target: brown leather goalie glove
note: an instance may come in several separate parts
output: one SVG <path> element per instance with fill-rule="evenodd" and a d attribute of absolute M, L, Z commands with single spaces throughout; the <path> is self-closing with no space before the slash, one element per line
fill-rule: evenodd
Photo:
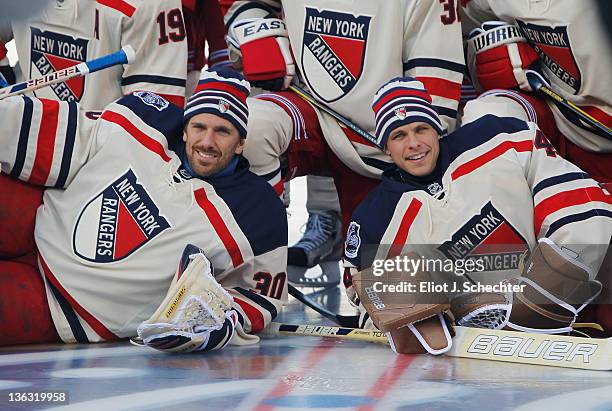
<path fill-rule="evenodd" d="M 512 306 L 507 328 L 512 330 L 552 334 L 567 333 L 571 331 L 577 315 L 581 310 L 598 296 L 602 289 L 602 284 L 594 279 L 595 275 L 590 268 L 565 253 L 562 249 L 549 239 L 542 237 L 525 264 L 522 275 L 514 281 L 524 287 L 521 292 L 514 292 Z"/>
<path fill-rule="evenodd" d="M 388 271 L 379 277 L 374 275 L 372 268 L 356 273 L 353 277 L 353 285 L 359 297 L 360 302 L 366 310 L 375 326 L 386 334 L 392 349 L 397 353 L 406 354 L 427 353 L 438 355 L 447 352 L 452 346 L 452 337 L 454 333 L 451 319 L 446 315 L 449 308 L 448 297 L 443 293 L 422 293 L 418 292 L 421 282 L 435 282 L 427 271 L 410 272 L 404 271 Z M 384 286 L 395 286 L 401 291 L 382 292 Z M 419 259 L 417 255 L 409 255 L 410 258 Z M 411 286 L 416 292 L 409 292 Z"/>

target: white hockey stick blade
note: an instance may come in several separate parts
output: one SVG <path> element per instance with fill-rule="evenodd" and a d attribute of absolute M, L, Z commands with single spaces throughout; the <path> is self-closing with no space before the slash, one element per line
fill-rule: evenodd
<path fill-rule="evenodd" d="M 491 330 L 456 326 L 452 349 L 444 354 L 449 356 L 536 365 L 604 371 L 612 370 L 612 338 L 603 339 L 528 333 L 500 330 Z M 332 326 L 286 324 L 273 322 L 264 330 L 263 335 L 307 336 L 324 337 L 388 344 L 385 334 L 379 331 Z"/>
<path fill-rule="evenodd" d="M 612 370 L 612 338 L 588 338 L 558 335 L 528 333 L 500 330 L 492 330 L 455 326 L 456 335 L 453 339 L 453 347 L 446 355 L 456 357 L 471 358 L 527 364 L 594 370 Z"/>
<path fill-rule="evenodd" d="M 135 51 L 130 45 L 126 45 L 119 51 L 85 62 L 33 79 L 0 89 L 0 100 L 51 85 L 69 80 L 76 77 L 82 76 L 110 67 L 121 64 L 129 64 L 135 60 Z"/>

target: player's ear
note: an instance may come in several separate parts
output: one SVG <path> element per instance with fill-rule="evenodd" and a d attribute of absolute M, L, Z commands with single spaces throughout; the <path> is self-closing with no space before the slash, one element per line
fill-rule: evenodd
<path fill-rule="evenodd" d="M 240 138 L 238 143 L 234 151 L 235 154 L 239 155 L 243 152 L 246 140 L 245 138 Z"/>
<path fill-rule="evenodd" d="M 187 140 L 187 135 L 186 130 L 184 130 L 182 139 L 183 139 L 184 142 L 188 141 Z"/>

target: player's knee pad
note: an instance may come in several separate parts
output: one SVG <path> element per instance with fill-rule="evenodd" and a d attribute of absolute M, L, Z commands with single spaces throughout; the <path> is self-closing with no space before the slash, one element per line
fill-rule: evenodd
<path fill-rule="evenodd" d="M 5 258 L 11 258 L 30 253 L 35 249 L 34 234 L 36 212 L 38 208 L 42 203 L 43 187 L 31 185 L 21 181 L 11 178 L 4 174 L 0 173 L 0 225 L 0 259 Z"/>

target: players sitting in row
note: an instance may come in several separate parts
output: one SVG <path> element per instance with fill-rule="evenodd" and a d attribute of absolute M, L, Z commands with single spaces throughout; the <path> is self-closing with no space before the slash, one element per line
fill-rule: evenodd
<path fill-rule="evenodd" d="M 249 84 L 242 78 L 226 72 L 205 72 L 184 111 L 152 92 L 135 92 L 107 106 L 98 120 L 90 119 L 76 104 L 26 97 L 12 97 L 0 102 L 0 116 L 3 126 L 0 135 L 2 173 L 48 188 L 38 210 L 34 235 L 38 252 L 33 256 L 0 261 L 0 299 L 3 303 L 0 326 L 0 345 L 61 341 L 68 342 L 97 342 L 137 336 L 137 329 L 145 343 L 161 350 L 184 351 L 219 349 L 229 343 L 243 344 L 258 340 L 253 334 L 261 330 L 276 316 L 287 296 L 285 280 L 287 233 L 286 213 L 280 199 L 266 181 L 250 172 L 248 162 L 242 155 L 247 128 Z"/>
<path fill-rule="evenodd" d="M 481 270 L 475 267 L 468 277 L 477 282 L 493 285 L 505 279 L 518 277 L 518 284 L 524 286 L 507 300 L 500 294 L 469 295 L 450 292 L 452 313 L 459 324 L 478 325 L 478 318 L 498 314 L 497 326 L 527 332 L 562 333 L 570 331 L 581 309 L 598 295 L 602 287 L 600 280 L 609 279 L 609 271 L 603 269 L 597 277 L 612 235 L 612 196 L 578 167 L 560 157 L 536 124 L 510 117 L 490 114 L 496 108 L 516 104 L 516 115 L 528 120 L 527 112 L 505 93 L 492 93 L 467 104 L 462 127 L 445 137 L 439 117 L 423 84 L 413 78 L 397 78 L 384 85 L 376 94 L 373 104 L 380 147 L 392 158 L 395 166 L 385 171 L 382 182 L 355 210 L 348 230 L 345 251 L 348 268 L 357 278 L 352 287 L 361 301 L 361 326 L 391 331 L 390 340 L 396 351 L 441 353 L 450 348 L 450 325 L 441 313 L 450 307 L 441 295 L 431 306 L 420 304 L 423 293 L 403 294 L 405 299 L 399 304 L 385 304 L 385 298 L 375 292 L 372 283 L 376 278 L 368 268 L 403 251 L 430 258 L 458 263 L 466 259 L 482 260 Z M 390 272 L 402 280 L 423 282 L 434 281 L 428 273 L 399 273 L 397 269 Z M 520 267 L 520 255 L 532 249 L 531 258 Z M 508 101 L 497 106 L 493 101 L 501 99 Z M 456 282 L 468 281 L 452 274 Z"/>

